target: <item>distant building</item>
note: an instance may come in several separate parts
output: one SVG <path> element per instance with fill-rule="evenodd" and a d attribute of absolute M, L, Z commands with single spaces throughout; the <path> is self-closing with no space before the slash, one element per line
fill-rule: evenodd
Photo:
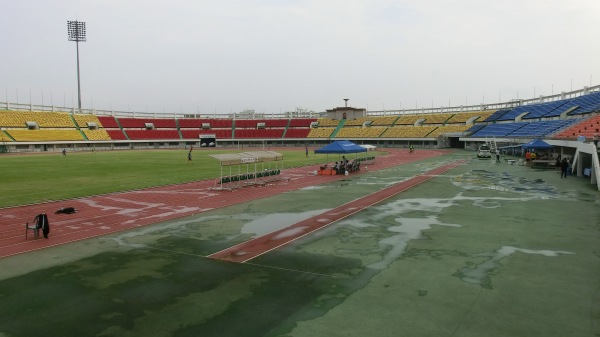
<path fill-rule="evenodd" d="M 367 110 L 362 108 L 358 108 L 348 107 L 347 104 L 348 99 L 344 99 L 345 101 L 345 107 L 338 107 L 331 109 L 327 109 L 326 112 L 328 118 L 339 120 L 346 119 L 350 120 L 365 117 L 367 117 Z"/>

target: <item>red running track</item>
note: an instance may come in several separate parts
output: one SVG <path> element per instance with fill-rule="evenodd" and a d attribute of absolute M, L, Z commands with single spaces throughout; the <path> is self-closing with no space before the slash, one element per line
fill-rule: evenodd
<path fill-rule="evenodd" d="M 274 232 L 245 242 L 208 256 L 211 258 L 243 263 L 320 229 L 363 210 L 366 208 L 378 203 L 419 184 L 429 179 L 434 175 L 440 174 L 460 165 L 460 161 L 429 171 L 424 175 L 420 175 L 398 183 L 380 191 L 368 195 L 337 207 L 322 214 L 315 216 Z"/>
<path fill-rule="evenodd" d="M 59 245 L 179 218 L 248 201 L 272 196 L 282 193 L 345 178 L 345 176 L 314 176 L 313 172 L 317 165 L 283 170 L 281 176 L 284 180 L 262 186 L 246 187 L 232 191 L 213 191 L 214 180 L 205 180 L 182 184 L 59 201 L 40 204 L 0 209 L 0 258 Z M 402 149 L 386 149 L 388 154 L 377 157 L 374 164 L 368 166 L 370 172 L 441 155 L 446 152 L 438 150 L 419 150 L 412 154 Z M 49 239 L 31 239 L 25 240 L 25 222 L 33 220 L 34 215 L 47 212 L 51 228 Z M 64 207 L 74 207 L 79 211 L 74 214 L 53 214 L 56 210 Z M 364 171 L 352 174 L 364 174 Z"/>

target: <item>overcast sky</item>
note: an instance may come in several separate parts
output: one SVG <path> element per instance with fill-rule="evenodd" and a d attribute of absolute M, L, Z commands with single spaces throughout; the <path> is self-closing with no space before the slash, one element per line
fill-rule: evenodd
<path fill-rule="evenodd" d="M 213 0 L 141 0 L 137 1 L 123 0 L 0 0 L 0 101 L 27 103 L 63 105 L 77 104 L 76 43 L 68 41 L 67 20 L 86 21 L 87 41 L 80 44 L 82 106 L 87 108 L 159 112 L 226 113 L 252 109 L 269 114 L 292 110 L 298 107 L 319 111 L 343 105 L 343 98 L 350 98 L 349 105 L 371 110 L 468 105 L 554 94 L 600 83 L 600 0 Z"/>

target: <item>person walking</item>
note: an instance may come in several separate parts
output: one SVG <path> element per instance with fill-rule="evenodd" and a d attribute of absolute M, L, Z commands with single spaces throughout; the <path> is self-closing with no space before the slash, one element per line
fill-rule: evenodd
<path fill-rule="evenodd" d="M 190 145 L 190 149 L 188 153 L 188 164 L 191 164 L 189 163 L 193 164 L 192 159 L 192 149 L 193 149 Z"/>
<path fill-rule="evenodd" d="M 306 147 L 305 150 L 305 155 L 307 159 L 308 157 L 308 152 L 309 154 L 308 147 Z"/>
<path fill-rule="evenodd" d="M 499 163 L 500 163 L 500 153 L 499 149 L 496 149 L 496 162 Z"/>

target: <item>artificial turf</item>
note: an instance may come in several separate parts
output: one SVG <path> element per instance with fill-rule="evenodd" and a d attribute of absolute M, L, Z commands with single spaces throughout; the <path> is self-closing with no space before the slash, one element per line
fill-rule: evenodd
<path fill-rule="evenodd" d="M 18 154 L 0 154 L 0 207 L 5 207 L 81 197 L 130 190 L 188 182 L 219 177 L 222 173 L 219 161 L 209 155 L 220 153 L 235 153 L 263 149 L 258 148 L 243 150 L 193 149 L 192 162 L 188 162 L 186 149 L 172 150 L 149 150 L 73 152 L 64 156 L 60 153 Z M 277 163 L 278 167 L 288 168 L 323 163 L 338 157 L 311 153 L 306 157 L 304 148 L 280 151 L 285 159 Z M 248 168 L 244 165 L 240 167 L 223 167 L 223 174 L 237 174 L 239 170 L 254 170 L 254 164 L 250 164 Z M 257 164 L 275 168 L 275 162 Z"/>

